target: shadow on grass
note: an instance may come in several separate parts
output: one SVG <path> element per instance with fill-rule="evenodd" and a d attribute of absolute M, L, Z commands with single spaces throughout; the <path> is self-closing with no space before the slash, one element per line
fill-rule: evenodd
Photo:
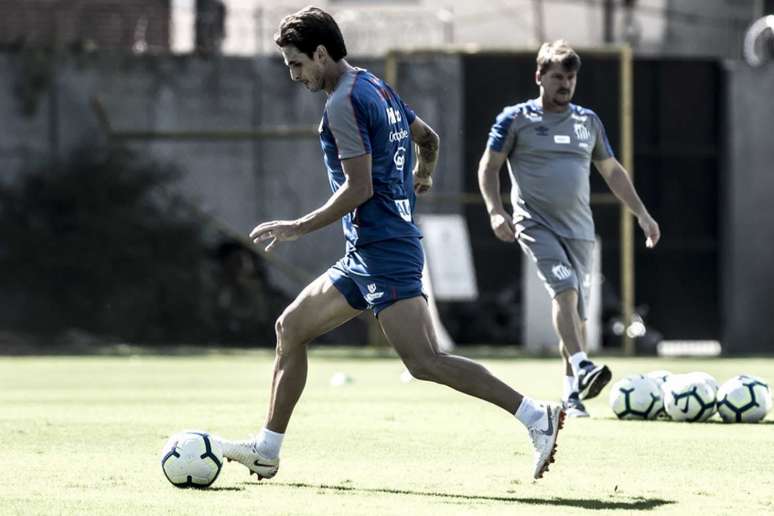
<path fill-rule="evenodd" d="M 235 486 L 227 487 L 211 487 L 213 486 L 206 488 L 206 491 L 244 491 L 246 487 L 239 487 Z"/>
<path fill-rule="evenodd" d="M 360 493 L 377 493 L 418 496 L 468 501 L 489 501 L 532 505 L 563 506 L 595 510 L 651 510 L 662 506 L 676 503 L 675 501 L 653 498 L 631 497 L 626 500 L 615 500 L 551 497 L 545 498 L 502 496 L 471 495 L 426 491 L 421 491 L 385 488 L 362 488 L 346 486 L 319 484 L 297 483 L 272 483 L 265 486 L 272 486 Z"/>

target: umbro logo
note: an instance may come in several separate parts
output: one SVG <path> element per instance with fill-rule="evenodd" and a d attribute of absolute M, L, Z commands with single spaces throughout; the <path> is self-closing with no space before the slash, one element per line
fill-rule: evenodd
<path fill-rule="evenodd" d="M 548 128 L 544 126 L 540 125 L 540 126 L 535 127 L 535 131 L 538 136 L 547 136 L 548 134 Z"/>

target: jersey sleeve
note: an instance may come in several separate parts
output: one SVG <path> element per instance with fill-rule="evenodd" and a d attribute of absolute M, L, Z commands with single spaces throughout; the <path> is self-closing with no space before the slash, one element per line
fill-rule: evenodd
<path fill-rule="evenodd" d="M 347 159 L 371 153 L 371 145 L 369 131 L 369 114 L 367 110 L 353 93 L 332 97 L 326 109 L 329 128 L 334 137 L 338 152 L 339 159 Z"/>
<path fill-rule="evenodd" d="M 411 125 L 413 123 L 417 116 L 415 112 L 401 99 L 399 98 L 402 107 L 405 113 L 408 125 Z"/>
<path fill-rule="evenodd" d="M 600 118 L 596 114 L 592 112 L 591 117 L 595 133 L 595 145 L 592 151 L 592 161 L 599 161 L 615 156 L 606 134 L 604 126 Z"/>
<path fill-rule="evenodd" d="M 487 145 L 488 148 L 498 152 L 510 153 L 516 141 L 515 120 L 517 112 L 511 109 L 506 109 L 498 115 L 495 122 L 490 129 Z"/>

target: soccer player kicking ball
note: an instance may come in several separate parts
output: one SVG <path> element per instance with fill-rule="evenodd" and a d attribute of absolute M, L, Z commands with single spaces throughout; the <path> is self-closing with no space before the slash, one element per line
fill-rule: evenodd
<path fill-rule="evenodd" d="M 561 39 L 540 48 L 537 58 L 536 82 L 540 87 L 540 97 L 504 109 L 491 129 L 487 147 L 480 161 L 478 172 L 479 184 L 490 218 L 491 226 L 497 238 L 506 242 L 518 241 L 523 251 L 536 262 L 539 275 L 553 300 L 553 320 L 565 366 L 563 405 L 569 416 L 582 417 L 589 416 L 581 400 L 595 397 L 611 379 L 611 371 L 605 366 L 592 363 L 583 351 L 586 333 L 585 321 L 591 278 L 592 254 L 595 237 L 590 201 L 589 170 L 591 160 L 614 194 L 635 214 L 646 237 L 646 247 L 654 247 L 660 238 L 660 229 L 641 201 L 626 171 L 614 157 L 601 121 L 593 111 L 570 103 L 573 96 L 581 62 L 578 54 Z M 505 211 L 500 194 L 499 172 L 504 162 L 508 165 L 512 187 L 511 198 L 514 209 L 512 216 Z"/>
<path fill-rule="evenodd" d="M 280 242 L 293 240 L 342 219 L 347 253 L 324 274 L 307 286 L 276 320 L 276 357 L 266 424 L 255 440 L 237 442 L 221 441 L 225 458 L 240 462 L 260 478 L 272 478 L 278 471 L 280 447 L 294 407 L 303 391 L 307 374 L 307 343 L 371 308 L 388 340 L 415 378 L 439 383 L 494 404 L 511 413 L 526 426 L 534 448 L 534 478 L 540 478 L 552 462 L 565 412 L 559 407 L 541 405 L 515 391 L 476 362 L 439 351 L 426 300 L 421 289 L 424 256 L 420 243 L 421 233 L 412 221 L 416 195 L 429 191 L 438 155 L 439 137 L 400 98 L 389 85 L 366 70 L 353 67 L 343 58 L 348 54 L 340 30 L 331 15 L 310 6 L 283 19 L 275 37 L 293 81 L 300 82 L 311 92 L 323 91 L 328 96 L 320 127 L 320 137 L 333 195 L 321 207 L 296 220 L 275 220 L 257 225 L 250 234 L 255 243 L 268 241 L 267 252 Z M 419 149 L 415 164 L 413 144 Z"/>

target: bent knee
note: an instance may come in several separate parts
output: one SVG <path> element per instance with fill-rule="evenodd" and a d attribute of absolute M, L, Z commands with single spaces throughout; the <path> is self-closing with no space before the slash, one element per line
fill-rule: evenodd
<path fill-rule="evenodd" d="M 299 332 L 299 325 L 296 321 L 296 317 L 293 313 L 286 310 L 277 319 L 275 323 L 276 345 L 277 354 L 282 355 L 290 354 L 305 347 L 305 342 Z"/>
<path fill-rule="evenodd" d="M 430 356 L 418 357 L 407 357 L 403 360 L 408 370 L 415 379 L 427 381 L 437 381 L 438 375 L 437 368 L 438 364 L 437 360 L 437 355 L 428 355 Z"/>
<path fill-rule="evenodd" d="M 562 290 L 557 293 L 554 297 L 554 302 L 561 308 L 569 307 L 573 307 L 577 305 L 578 297 L 578 290 L 574 287 L 569 287 Z"/>

